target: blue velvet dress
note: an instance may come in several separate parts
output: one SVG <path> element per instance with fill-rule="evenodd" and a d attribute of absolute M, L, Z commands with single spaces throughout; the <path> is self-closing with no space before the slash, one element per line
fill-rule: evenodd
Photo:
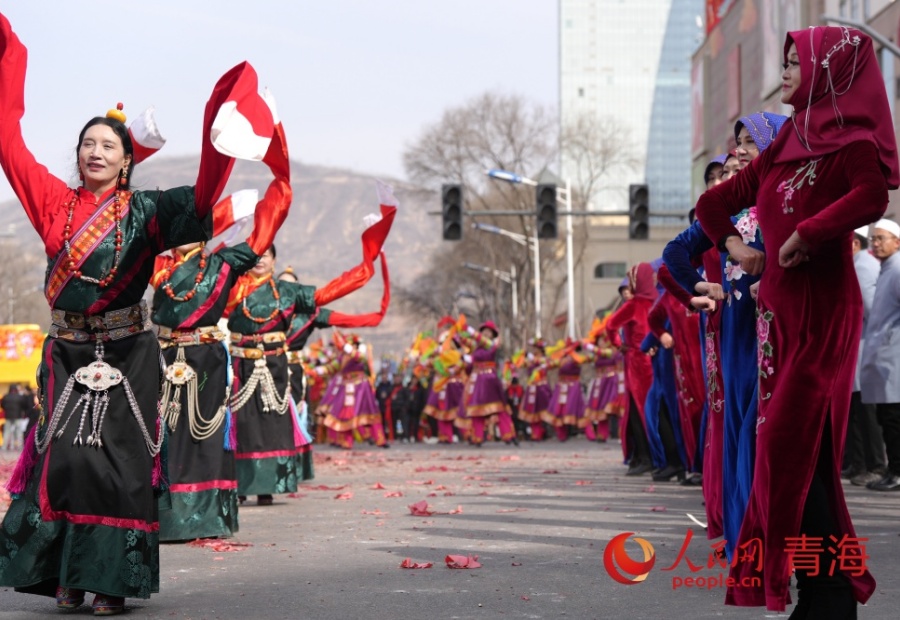
<path fill-rule="evenodd" d="M 725 399 L 724 408 L 723 465 L 723 523 L 726 551 L 730 560 L 739 535 L 752 484 L 758 402 L 758 371 L 757 362 L 756 305 L 748 288 L 760 278 L 735 271 L 726 253 L 721 253 L 721 264 L 724 272 L 723 287 L 727 297 L 721 308 L 721 357 Z M 667 246 L 664 256 L 667 266 L 675 279 L 690 292 L 701 278 L 689 260 L 714 247 L 701 228 L 699 222 L 695 222 Z M 758 229 L 749 245 L 764 252 Z M 736 224 L 741 216 L 732 218 Z"/>

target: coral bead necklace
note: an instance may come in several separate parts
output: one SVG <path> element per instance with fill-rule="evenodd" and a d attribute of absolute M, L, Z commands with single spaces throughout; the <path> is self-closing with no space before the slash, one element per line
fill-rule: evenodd
<path fill-rule="evenodd" d="M 83 281 L 96 284 L 101 288 L 106 288 L 112 283 L 118 270 L 123 244 L 123 238 L 121 226 L 122 216 L 122 192 L 117 191 L 114 198 L 115 206 L 114 218 L 115 224 L 115 252 L 112 266 L 108 274 L 99 279 L 84 275 L 81 270 L 77 269 L 77 261 L 72 255 L 70 243 L 72 235 L 72 224 L 75 208 L 78 198 L 77 191 L 69 203 L 67 209 L 67 219 L 64 228 L 63 241 L 64 249 L 67 255 L 67 268 L 72 275 Z"/>
<path fill-rule="evenodd" d="M 267 323 L 276 317 L 280 310 L 280 296 L 276 284 L 270 273 L 267 281 L 272 290 L 275 302 L 275 307 L 268 317 L 260 318 L 252 315 L 247 306 L 247 297 L 244 297 L 242 304 L 242 311 L 245 317 L 254 322 L 260 324 Z"/>
<path fill-rule="evenodd" d="M 165 269 L 162 281 L 162 288 L 170 299 L 177 302 L 185 302 L 191 300 L 196 294 L 197 287 L 204 277 L 204 273 L 207 263 L 207 255 L 204 250 L 204 246 L 202 244 L 199 259 L 198 272 L 195 277 L 193 287 L 182 296 L 176 295 L 172 289 L 170 279 L 174 272 L 183 264 L 188 261 L 179 262 L 173 260 Z"/>

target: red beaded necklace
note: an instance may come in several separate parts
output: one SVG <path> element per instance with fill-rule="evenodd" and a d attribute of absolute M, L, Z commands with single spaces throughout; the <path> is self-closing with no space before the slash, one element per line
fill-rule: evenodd
<path fill-rule="evenodd" d="M 272 290 L 275 302 L 275 307 L 268 317 L 262 318 L 256 317 L 252 315 L 247 307 L 247 296 L 242 301 L 242 311 L 245 317 L 254 322 L 260 324 L 266 323 L 275 318 L 280 311 L 280 295 L 278 291 L 276 283 L 270 274 L 267 280 Z"/>
<path fill-rule="evenodd" d="M 115 195 L 115 212 L 114 216 L 115 226 L 115 251 L 113 265 L 107 275 L 99 279 L 84 275 L 76 266 L 76 261 L 72 254 L 70 243 L 72 232 L 72 222 L 76 203 L 78 199 L 77 190 L 67 207 L 67 220 L 64 228 L 63 243 L 68 259 L 67 264 L 68 269 L 73 276 L 83 281 L 97 284 L 101 289 L 109 286 L 113 281 L 117 272 L 121 255 L 123 235 L 121 230 L 122 212 L 122 192 L 116 191 Z"/>
<path fill-rule="evenodd" d="M 194 284 L 191 290 L 187 292 L 182 296 L 177 296 L 172 289 L 170 279 L 172 275 L 180 266 L 186 262 L 178 263 L 174 259 L 166 268 L 162 280 L 162 288 L 170 299 L 177 302 L 185 302 L 191 300 L 196 294 L 197 287 L 204 277 L 204 272 L 207 262 L 207 256 L 204 250 L 205 246 L 201 243 L 199 265 L 199 270 L 194 280 Z"/>

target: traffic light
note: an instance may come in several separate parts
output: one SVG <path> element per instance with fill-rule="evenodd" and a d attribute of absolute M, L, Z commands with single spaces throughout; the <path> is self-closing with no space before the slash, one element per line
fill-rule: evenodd
<path fill-rule="evenodd" d="M 536 186 L 536 195 L 537 237 L 540 239 L 557 239 L 557 189 L 555 184 L 540 184 Z"/>
<path fill-rule="evenodd" d="M 463 215 L 463 189 L 462 185 L 454 184 L 446 184 L 442 186 L 442 208 L 443 240 L 458 241 L 462 239 Z"/>
<path fill-rule="evenodd" d="M 647 184 L 633 184 L 629 186 L 629 239 L 636 240 L 647 240 L 649 237 L 649 193 Z"/>

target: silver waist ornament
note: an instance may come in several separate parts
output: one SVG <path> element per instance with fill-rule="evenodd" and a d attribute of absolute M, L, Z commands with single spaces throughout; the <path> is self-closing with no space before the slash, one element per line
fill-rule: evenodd
<path fill-rule="evenodd" d="M 69 423 L 76 412 L 81 408 L 81 413 L 77 432 L 72 445 L 85 445 L 99 448 L 103 446 L 102 437 L 102 426 L 109 404 L 109 390 L 120 384 L 123 386 L 130 409 L 142 433 L 147 449 L 151 456 L 156 456 L 160 450 L 163 438 L 163 430 L 161 424 L 155 440 L 150 434 L 144 421 L 127 377 L 119 370 L 103 361 L 104 349 L 102 341 L 98 340 L 95 346 L 95 361 L 79 369 L 69 377 L 59 400 L 50 415 L 47 431 L 43 436 L 37 438 L 36 444 L 37 452 L 43 455 L 51 441 L 62 437 Z M 65 412 L 76 382 L 86 387 L 87 391 L 78 399 L 66 416 Z M 86 438 L 83 437 L 85 424 L 90 410 L 91 431 Z M 65 419 L 60 428 L 60 422 L 65 415 Z"/>
<path fill-rule="evenodd" d="M 228 390 L 227 386 L 223 398 L 223 402 L 211 419 L 204 418 L 200 411 L 198 392 L 198 379 L 197 372 L 186 362 L 184 346 L 178 346 L 175 362 L 165 367 L 163 391 L 161 401 L 161 410 L 163 419 L 168 425 L 172 432 L 175 431 L 182 412 L 181 396 L 183 386 L 187 391 L 187 415 L 189 428 L 192 438 L 198 442 L 207 439 L 216 433 L 226 418 Z"/>
<path fill-rule="evenodd" d="M 260 394 L 264 412 L 273 411 L 281 416 L 287 412 L 290 402 L 290 392 L 291 388 L 289 374 L 285 392 L 283 396 L 279 395 L 273 378 L 267 366 L 266 359 L 264 355 L 254 361 L 254 368 L 252 373 L 237 393 L 232 396 L 230 403 L 232 411 L 236 412 L 244 406 L 256 392 L 257 387 L 260 387 Z M 258 349 L 263 349 L 261 344 Z"/>

